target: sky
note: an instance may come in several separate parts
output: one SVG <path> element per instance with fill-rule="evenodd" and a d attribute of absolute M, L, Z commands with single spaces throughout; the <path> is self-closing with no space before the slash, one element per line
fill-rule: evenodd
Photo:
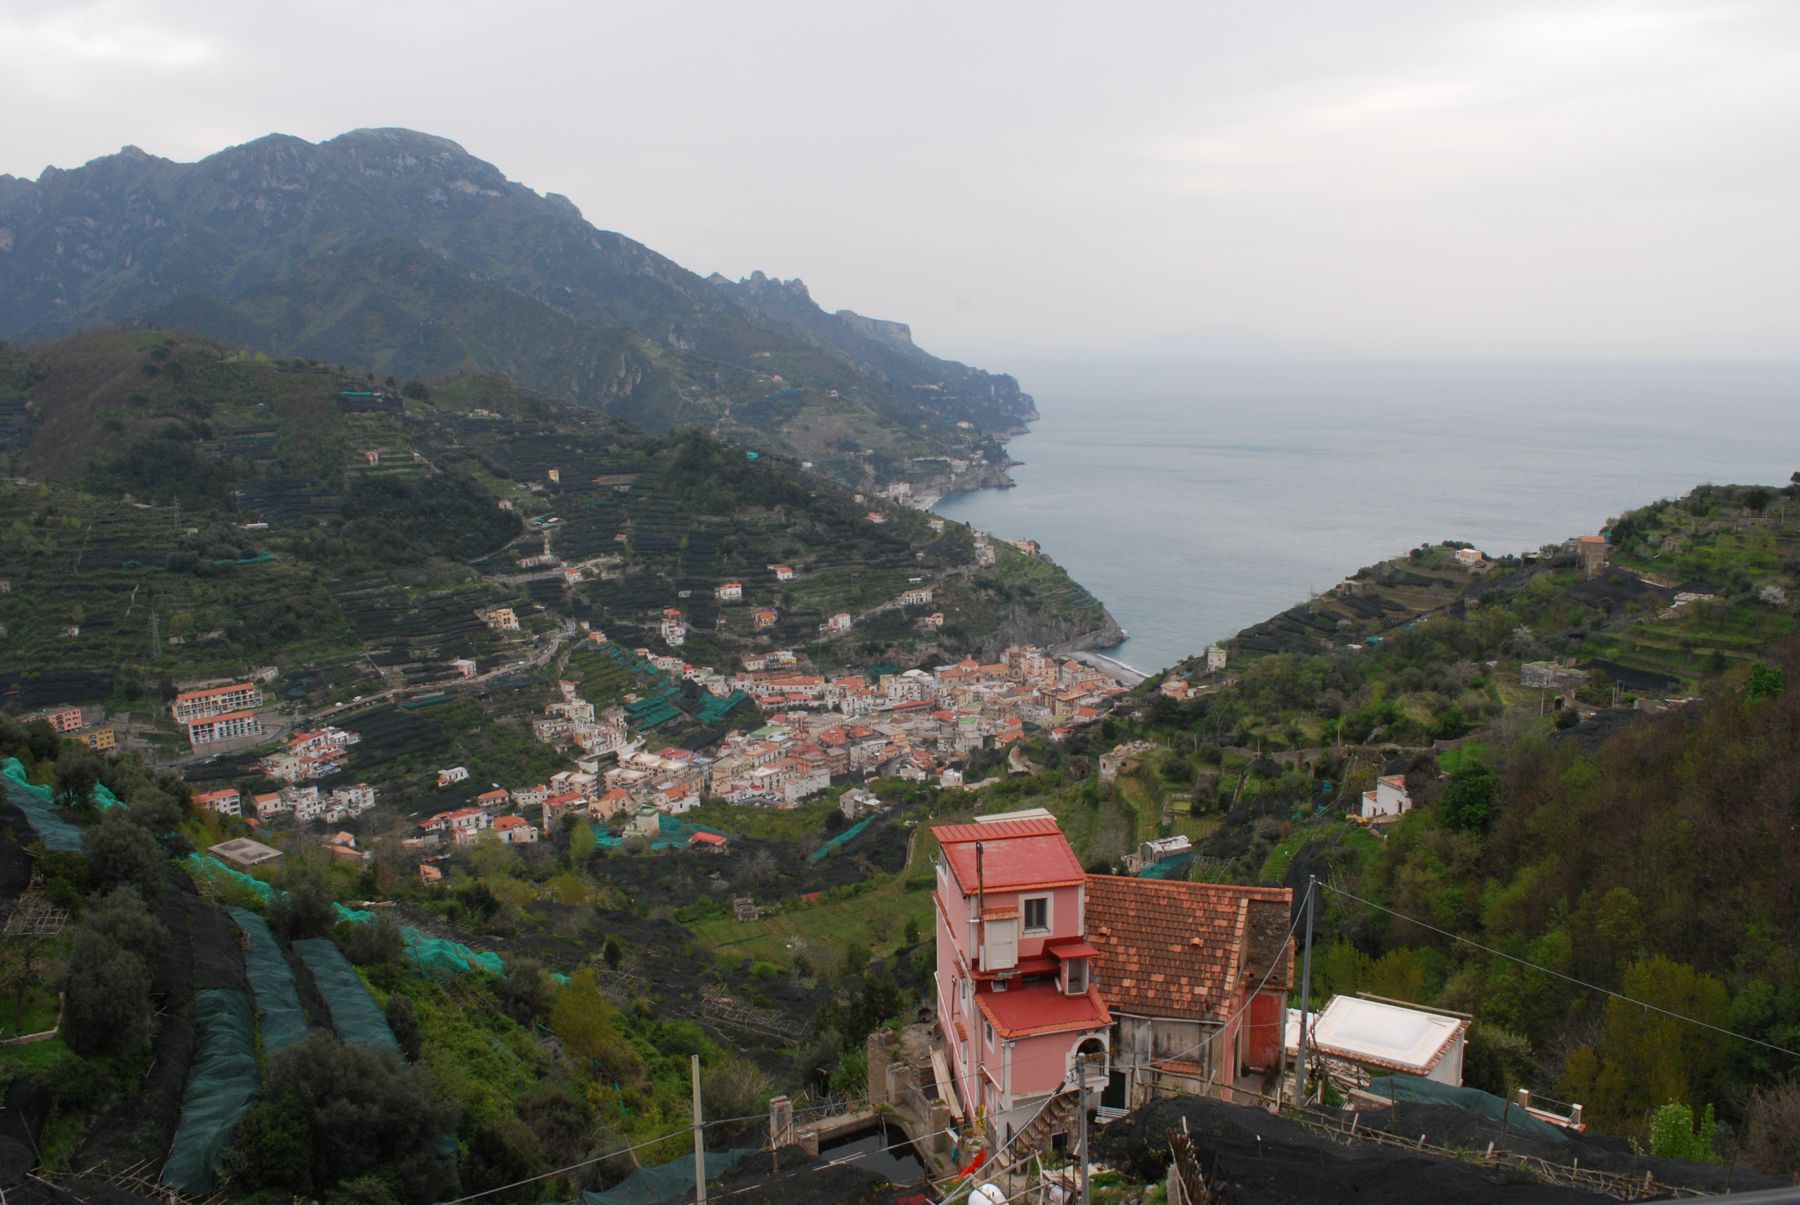
<path fill-rule="evenodd" d="M 15 116 L 0 139 L 0 172 L 34 179 L 46 165 L 73 166 L 130 144 L 184 162 L 276 130 L 315 141 L 361 126 L 404 126 L 448 137 L 535 190 L 566 194 L 595 225 L 624 232 L 697 271 L 802 277 L 820 304 L 908 322 L 927 349 L 996 368 L 1008 354 L 1800 357 L 1800 4 L 1790 0 L 1286 0 L 1176 3 L 687 3 L 568 0 L 219 3 L 208 0 L 0 0 L 0 110 Z"/>

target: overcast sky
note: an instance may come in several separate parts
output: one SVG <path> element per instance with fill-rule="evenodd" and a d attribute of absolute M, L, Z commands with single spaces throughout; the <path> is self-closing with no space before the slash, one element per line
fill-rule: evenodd
<path fill-rule="evenodd" d="M 45 165 L 71 166 L 130 144 L 182 161 L 276 130 L 316 141 L 357 126 L 402 125 L 449 137 L 534 189 L 567 194 L 596 225 L 625 232 L 696 270 L 802 276 L 822 305 L 908 321 L 928 349 L 996 366 L 1004 355 L 1054 349 L 1316 350 L 1382 354 L 1800 355 L 1800 4 L 1794 0 L 1292 1 L 1268 3 L 844 3 L 375 0 L 256 4 L 169 0 L 0 0 L 0 171 L 35 178 Z"/>

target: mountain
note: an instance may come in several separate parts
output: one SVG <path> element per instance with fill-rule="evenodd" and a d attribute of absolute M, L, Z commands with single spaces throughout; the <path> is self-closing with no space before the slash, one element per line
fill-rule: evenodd
<path fill-rule="evenodd" d="M 255 664 L 295 670 L 297 696 L 319 703 L 449 678 L 452 658 L 518 656 L 585 621 L 629 647 L 660 646 L 665 607 L 679 609 L 689 630 L 682 656 L 728 669 L 757 650 L 793 649 L 822 669 L 994 656 L 1009 643 L 1108 644 L 1120 637 L 1104 607 L 1051 562 L 995 542 L 984 565 L 971 530 L 908 507 L 872 501 L 784 456 L 734 448 L 697 429 L 651 436 L 616 418 L 539 395 L 492 374 L 464 373 L 392 393 L 325 363 L 249 354 L 186 334 L 107 328 L 28 348 L 0 345 L 0 553 L 9 588 L 0 603 L 0 702 L 10 708 L 93 701 Z M 518 640 L 488 632 L 476 613 L 502 604 L 516 609 L 525 632 Z M 851 635 L 822 636 L 822 622 L 841 611 L 856 619 Z M 930 607 L 893 605 L 905 590 L 933 590 Z M 729 579 L 742 583 L 742 597 L 723 607 L 714 592 Z M 776 581 L 772 564 L 792 566 L 792 581 Z"/>
<path fill-rule="evenodd" d="M 820 309 L 797 280 L 703 278 L 623 235 L 595 228 L 564 196 L 540 195 L 446 139 L 399 129 L 355 130 L 318 144 L 274 134 L 184 165 L 129 147 L 70 171 L 48 167 L 36 182 L 0 175 L 0 337 L 35 343 L 106 323 L 175 327 L 265 351 L 345 364 L 383 376 L 430 378 L 468 369 L 500 373 L 537 392 L 629 418 L 652 433 L 701 423 L 740 443 L 803 457 L 854 483 L 909 481 L 930 492 L 1004 482 L 1002 440 L 1036 415 L 1015 380 L 933 357 L 915 346 L 905 325 Z"/>

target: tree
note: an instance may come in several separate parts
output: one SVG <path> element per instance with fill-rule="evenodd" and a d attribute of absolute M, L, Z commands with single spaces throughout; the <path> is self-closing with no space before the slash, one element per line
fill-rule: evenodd
<path fill-rule="evenodd" d="M 1730 1022 L 1728 994 L 1723 982 L 1658 954 L 1626 966 L 1620 988 L 1625 999 L 1608 1000 L 1598 1073 L 1590 1099 L 1596 1100 L 1601 1123 L 1619 1130 L 1634 1126 L 1662 1101 L 1692 1102 L 1716 1094 L 1730 1047 L 1721 1032 Z M 1719 1028 L 1705 1029 L 1682 1018 L 1691 1018 Z"/>
<path fill-rule="evenodd" d="M 83 746 L 66 746 L 57 759 L 54 772 L 56 802 L 73 810 L 91 806 L 95 787 L 99 784 L 101 767 L 98 758 Z"/>
<path fill-rule="evenodd" d="M 1743 1153 L 1750 1166 L 1761 1173 L 1790 1180 L 1800 1176 L 1800 1080 L 1760 1087 L 1752 1092 L 1745 1110 L 1743 1132 Z"/>
<path fill-rule="evenodd" d="M 389 1026 L 408 1061 L 417 1061 L 422 1049 L 422 1031 L 411 998 L 396 990 L 389 996 L 383 1013 Z"/>
<path fill-rule="evenodd" d="M 1461 831 L 1486 832 L 1493 820 L 1500 780 L 1495 770 L 1478 759 L 1470 758 L 1452 772 L 1439 803 L 1441 817 L 1448 828 Z"/>
<path fill-rule="evenodd" d="M 147 1042 L 152 977 L 143 957 L 122 947 L 103 934 L 83 926 L 72 941 L 63 986 L 62 1035 L 70 1050 L 82 1056 L 108 1055 L 127 1058 Z"/>
<path fill-rule="evenodd" d="M 328 935 L 335 921 L 333 903 L 322 873 L 315 865 L 290 861 L 280 883 L 282 889 L 271 896 L 270 919 L 272 926 L 289 940 Z"/>
<path fill-rule="evenodd" d="M 507 976 L 496 983 L 495 989 L 507 1013 L 522 1024 L 529 1024 L 548 1015 L 556 1003 L 556 985 L 542 965 L 532 958 L 512 959 L 507 966 Z"/>
<path fill-rule="evenodd" d="M 247 1115 L 228 1167 L 247 1184 L 299 1193 L 323 1192 L 372 1175 L 391 1186 L 399 1200 L 421 1203 L 446 1197 L 456 1182 L 453 1164 L 436 1154 L 440 1140 L 456 1126 L 457 1108 L 422 1065 L 409 1067 L 392 1051 L 347 1044 L 318 1030 L 303 1042 L 278 1054 L 269 1064 L 267 1100 Z"/>
<path fill-rule="evenodd" d="M 1751 667 L 1745 690 L 1746 698 L 1753 700 L 1771 698 L 1781 694 L 1784 688 L 1784 675 L 1781 669 L 1759 661 Z"/>
<path fill-rule="evenodd" d="M 91 891 L 104 894 L 116 887 L 128 885 L 134 888 L 147 904 L 154 904 L 161 897 L 168 865 L 162 850 L 152 834 L 140 825 L 127 809 L 113 808 L 105 811 L 97 824 L 86 833 L 84 846 L 88 862 L 88 880 Z"/>
<path fill-rule="evenodd" d="M 576 821 L 570 828 L 569 850 L 572 860 L 579 865 L 589 859 L 594 853 L 597 847 L 597 839 L 592 823 L 584 817 Z"/>
<path fill-rule="evenodd" d="M 617 1009 L 599 989 L 591 971 L 580 971 L 559 991 L 549 1019 L 550 1028 L 572 1054 L 596 1061 L 607 1075 L 620 1080 L 634 1081 L 642 1075 L 643 1063 L 621 1036 Z"/>
<path fill-rule="evenodd" d="M 347 940 L 343 943 L 346 956 L 356 965 L 368 967 L 397 965 L 403 959 L 405 950 L 404 938 L 400 926 L 390 913 L 381 913 L 366 923 L 348 925 L 350 932 Z"/>
<path fill-rule="evenodd" d="M 86 928 L 105 937 L 124 950 L 137 952 L 142 957 L 154 957 L 167 939 L 167 930 L 157 916 L 148 909 L 141 894 L 132 885 L 120 885 L 91 905 L 82 922 Z"/>

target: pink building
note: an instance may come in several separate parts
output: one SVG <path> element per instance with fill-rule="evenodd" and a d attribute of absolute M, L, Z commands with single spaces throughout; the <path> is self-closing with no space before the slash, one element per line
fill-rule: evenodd
<path fill-rule="evenodd" d="M 1077 1056 L 1105 1053 L 1111 1017 L 1091 979 L 1095 952 L 1084 937 L 1086 876 L 1053 817 L 1042 814 L 933 827 L 940 849 L 936 886 L 938 1019 L 954 1089 L 964 1113 L 995 1147 L 1018 1139 L 1009 1154 L 1045 1145 L 1057 1133 L 1072 1135 L 1076 1116 Z M 1104 1067 L 1089 1073 L 1090 1093 L 1104 1080 Z"/>

